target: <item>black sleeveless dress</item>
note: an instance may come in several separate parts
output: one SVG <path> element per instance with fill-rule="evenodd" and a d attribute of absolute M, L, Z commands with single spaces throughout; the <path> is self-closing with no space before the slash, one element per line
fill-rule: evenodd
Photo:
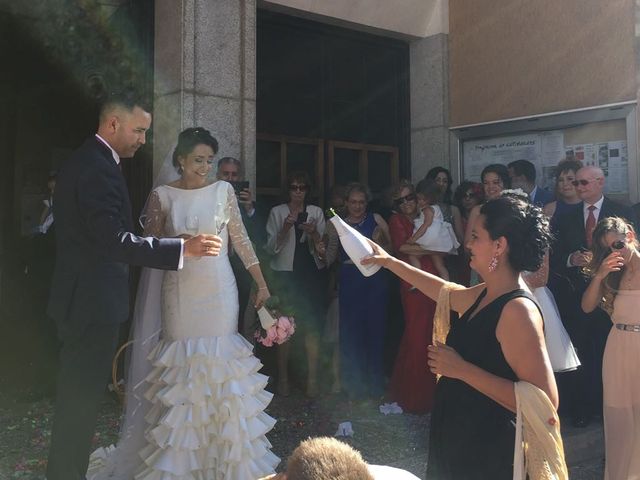
<path fill-rule="evenodd" d="M 513 476 L 513 460 L 515 436 L 515 415 L 485 395 L 460 380 L 442 377 L 436 388 L 431 424 L 427 470 L 427 479 L 438 480 L 511 480 Z M 536 303 L 529 293 L 521 289 L 514 290 L 499 297 L 481 309 L 469 320 L 486 294 L 486 288 L 459 320 L 453 320 L 446 344 L 453 348 L 467 361 L 493 374 L 517 382 L 517 377 L 506 361 L 495 333 L 497 324 L 505 304 L 514 298 L 525 297 Z"/>

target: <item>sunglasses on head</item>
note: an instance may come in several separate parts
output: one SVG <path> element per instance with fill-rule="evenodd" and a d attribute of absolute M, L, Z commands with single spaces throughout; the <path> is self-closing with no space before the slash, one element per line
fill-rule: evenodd
<path fill-rule="evenodd" d="M 291 184 L 293 185 L 289 185 L 289 190 L 292 191 L 306 192 L 308 190 L 308 186 L 306 185 L 295 185 Z"/>
<path fill-rule="evenodd" d="M 415 194 L 409 194 L 403 197 L 400 197 L 394 200 L 394 204 L 397 206 L 403 205 L 405 203 L 412 201 L 414 201 L 416 198 Z"/>

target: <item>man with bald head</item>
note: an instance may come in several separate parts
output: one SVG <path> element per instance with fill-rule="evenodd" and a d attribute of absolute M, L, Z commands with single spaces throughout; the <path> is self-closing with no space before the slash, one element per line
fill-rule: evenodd
<path fill-rule="evenodd" d="M 55 320 L 59 338 L 62 343 L 55 410 L 47 472 L 47 480 L 80 480 L 85 478 L 98 411 L 119 335 L 119 327 L 129 316 L 129 264 L 177 271 L 186 256 L 214 256 L 220 252 L 221 239 L 213 235 L 199 235 L 186 240 L 179 238 L 144 238 L 133 235 L 134 225 L 126 184 L 120 169 L 120 159 L 132 157 L 145 142 L 152 117 L 132 95 L 113 95 L 101 108 L 97 133 L 86 141 L 63 165 L 58 173 L 53 205 L 56 222 L 56 261 L 47 313 Z"/>
<path fill-rule="evenodd" d="M 569 407 L 573 416 L 574 425 L 579 427 L 586 426 L 593 415 L 601 415 L 602 403 L 602 387 L 601 372 L 604 347 L 611 324 L 609 317 L 604 311 L 597 309 L 591 314 L 583 313 L 580 307 L 580 300 L 589 280 L 583 269 L 589 263 L 591 256 L 590 250 L 593 231 L 598 221 L 611 216 L 622 217 L 633 223 L 635 219 L 630 209 L 604 196 L 605 176 L 602 170 L 595 166 L 586 166 L 576 171 L 576 178 L 573 183 L 582 201 L 580 207 L 557 218 L 555 235 L 556 240 L 552 250 L 551 268 L 556 277 L 550 278 L 550 288 L 556 296 L 564 323 L 578 352 L 582 365 L 573 376 L 566 403 Z M 568 280 L 570 286 L 562 290 L 563 280 Z"/>

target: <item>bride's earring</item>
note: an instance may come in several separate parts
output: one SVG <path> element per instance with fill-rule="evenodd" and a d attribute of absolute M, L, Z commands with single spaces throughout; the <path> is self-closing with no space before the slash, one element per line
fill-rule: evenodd
<path fill-rule="evenodd" d="M 491 272 L 495 271 L 498 265 L 498 256 L 499 255 L 495 254 L 494 255 L 490 262 L 489 263 L 488 268 L 490 272 Z"/>
<path fill-rule="evenodd" d="M 183 173 L 184 169 L 183 165 L 181 164 L 180 163 L 177 170 L 180 175 Z"/>

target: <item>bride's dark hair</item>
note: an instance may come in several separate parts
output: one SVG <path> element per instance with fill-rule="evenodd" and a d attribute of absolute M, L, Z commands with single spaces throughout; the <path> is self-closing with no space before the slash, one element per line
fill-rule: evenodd
<path fill-rule="evenodd" d="M 172 162 L 174 166 L 180 174 L 180 165 L 178 159 L 180 157 L 185 157 L 191 153 L 197 145 L 201 145 L 202 144 L 210 146 L 215 154 L 217 153 L 219 148 L 218 141 L 212 136 L 208 130 L 202 127 L 192 127 L 186 129 L 179 134 L 178 138 L 178 142 L 174 150 L 172 158 Z"/>

